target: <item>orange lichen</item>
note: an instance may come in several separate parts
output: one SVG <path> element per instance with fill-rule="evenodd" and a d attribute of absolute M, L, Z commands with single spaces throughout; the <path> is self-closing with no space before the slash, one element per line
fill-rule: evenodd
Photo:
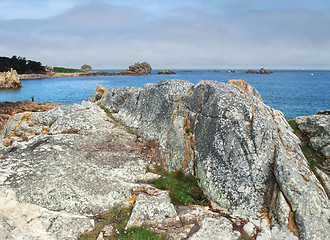
<path fill-rule="evenodd" d="M 307 181 L 306 177 L 303 175 L 301 175 L 304 181 Z"/>
<path fill-rule="evenodd" d="M 276 185 L 275 190 L 274 202 L 273 203 L 274 211 L 276 211 L 277 201 L 278 195 L 280 191 L 279 187 Z"/>
<path fill-rule="evenodd" d="M 248 86 L 246 82 L 244 80 L 240 80 L 239 78 L 239 80 L 233 79 L 234 80 L 230 80 L 226 83 L 228 84 L 228 83 L 233 85 L 236 86 L 241 89 L 245 92 L 247 92 L 247 86 Z"/>
<path fill-rule="evenodd" d="M 9 134 L 8 139 L 4 140 L 3 143 L 4 146 L 8 146 L 9 143 L 11 146 L 14 140 L 10 138 L 13 137 L 16 133 L 17 128 L 23 123 L 26 122 L 28 122 L 31 115 L 31 113 L 27 112 L 28 113 L 23 113 L 23 118 L 15 127 L 13 131 Z"/>
<path fill-rule="evenodd" d="M 104 90 L 102 91 L 106 92 L 106 89 L 102 86 L 98 86 L 96 90 L 96 91 L 99 90 Z"/>
<path fill-rule="evenodd" d="M 134 194 L 131 195 L 133 196 L 126 198 L 126 201 L 130 203 L 131 205 L 135 205 L 134 204 L 138 195 Z"/>
<path fill-rule="evenodd" d="M 268 207 L 264 206 L 264 208 L 263 206 L 260 213 L 261 215 L 260 219 L 265 219 L 267 220 L 267 224 L 269 227 L 271 222 L 269 216 L 269 211 Z"/>
<path fill-rule="evenodd" d="M 288 224 L 288 228 L 295 236 L 299 237 L 299 232 L 296 225 L 295 221 L 295 217 L 293 212 L 291 211 L 290 211 L 289 215 Z M 291 210 L 291 208 L 289 209 Z"/>

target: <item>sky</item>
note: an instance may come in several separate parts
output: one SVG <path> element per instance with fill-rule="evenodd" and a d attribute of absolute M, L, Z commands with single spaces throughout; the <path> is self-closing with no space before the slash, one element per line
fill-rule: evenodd
<path fill-rule="evenodd" d="M 262 67 L 272 69 L 330 69 L 330 0 L 180 0 L 23 0 L 0 0 L 0 56 L 20 56 L 39 61 L 44 65 L 79 68 L 84 64 L 89 64 L 95 69 L 124 69 L 136 62 L 147 61 L 156 69 L 229 69 L 252 68 L 258 69 Z"/>

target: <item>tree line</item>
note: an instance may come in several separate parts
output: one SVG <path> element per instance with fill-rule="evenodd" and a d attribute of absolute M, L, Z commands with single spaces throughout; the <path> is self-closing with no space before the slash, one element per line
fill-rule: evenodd
<path fill-rule="evenodd" d="M 28 60 L 24 57 L 20 57 L 14 56 L 10 58 L 6 57 L 0 57 L 0 72 L 10 71 L 11 68 L 16 70 L 19 74 L 23 74 L 40 73 L 44 73 L 45 71 L 45 67 L 39 62 L 31 60 Z"/>

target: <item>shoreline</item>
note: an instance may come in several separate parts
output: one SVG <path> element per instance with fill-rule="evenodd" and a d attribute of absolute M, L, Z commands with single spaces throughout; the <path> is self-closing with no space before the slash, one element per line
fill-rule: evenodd
<path fill-rule="evenodd" d="M 55 72 L 43 74 L 19 74 L 19 79 L 22 80 L 41 79 L 59 78 L 74 77 L 82 77 L 101 76 L 116 76 L 127 75 L 118 72 L 114 72 L 94 71 L 88 71 L 90 72 L 86 72 L 66 73 L 55 73 Z"/>

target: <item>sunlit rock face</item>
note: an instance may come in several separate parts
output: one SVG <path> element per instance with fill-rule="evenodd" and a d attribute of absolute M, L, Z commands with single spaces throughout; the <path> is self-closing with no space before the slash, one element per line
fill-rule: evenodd
<path fill-rule="evenodd" d="M 145 139 L 159 139 L 159 163 L 169 170 L 183 169 L 198 176 L 201 185 L 212 201 L 238 215 L 253 218 L 263 217 L 286 228 L 303 239 L 321 239 L 328 235 L 329 202 L 323 187 L 310 169 L 299 145 L 300 141 L 293 133 L 282 113 L 264 104 L 260 95 L 256 89 L 242 80 L 233 80 L 226 83 L 210 81 L 202 81 L 196 85 L 180 80 L 165 80 L 155 84 L 148 84 L 141 88 L 129 88 L 109 89 L 97 103 L 118 113 L 113 115 L 129 126 L 136 129 Z M 316 215 L 319 220 L 314 222 Z"/>
<path fill-rule="evenodd" d="M 11 71 L 0 73 L 0 89 L 18 88 L 22 87 L 22 85 L 19 79 L 19 77 L 16 71 L 11 69 Z"/>

